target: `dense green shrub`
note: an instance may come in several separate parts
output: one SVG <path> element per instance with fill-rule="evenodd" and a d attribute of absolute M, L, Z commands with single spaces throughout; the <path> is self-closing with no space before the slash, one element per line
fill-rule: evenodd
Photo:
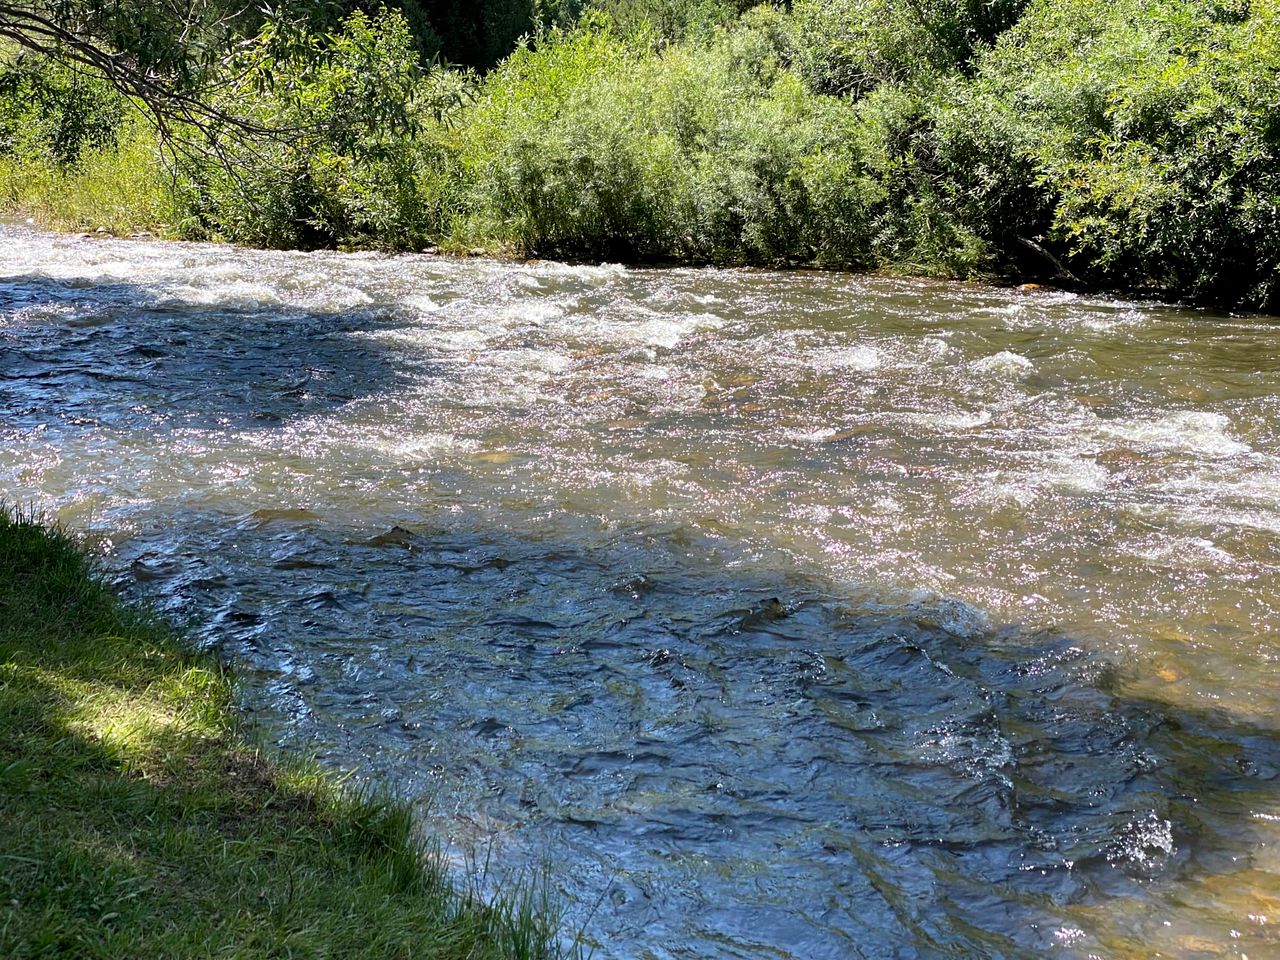
<path fill-rule="evenodd" d="M 949 182 L 939 152 L 939 140 L 928 101 L 917 93 L 892 84 L 884 84 L 858 102 L 856 135 L 865 158 L 865 174 L 883 193 L 871 223 L 874 262 L 905 272 L 963 276 L 974 272 L 989 261 L 985 245 L 947 203 Z"/>
<path fill-rule="evenodd" d="M 1052 203 L 1035 161 L 1019 144 L 1017 127 L 999 106 L 977 95 L 974 84 L 960 76 L 938 78 L 928 91 L 885 82 L 852 105 L 857 121 L 853 129 L 863 161 L 863 175 L 882 195 L 874 209 L 872 251 L 875 263 L 900 271 L 947 276 L 1005 276 L 1065 279 L 1035 241 L 1051 220 Z"/>
<path fill-rule="evenodd" d="M 1029 0 L 798 0 L 789 26 L 795 67 L 818 93 L 865 95 L 885 81 L 901 85 L 928 86 L 940 75 L 956 72 L 972 73 L 975 57 L 1017 21 Z"/>
<path fill-rule="evenodd" d="M 870 223 L 882 192 L 866 179 L 850 113 L 835 101 L 810 94 L 795 75 L 783 70 L 769 84 L 762 84 L 751 109 L 741 110 L 732 95 L 739 74 L 723 71 L 729 82 L 717 86 L 704 80 L 688 88 L 692 98 L 702 99 L 699 134 L 687 152 L 687 168 L 693 172 L 689 201 L 697 231 L 697 253 L 720 262 L 822 261 L 830 264 L 865 265 L 871 263 Z"/>
<path fill-rule="evenodd" d="M 33 55 L 11 50 L 0 61 L 0 155 L 23 156 L 65 164 L 74 163 L 85 150 L 109 146 L 113 143 L 128 103 L 101 79 Z"/>
<path fill-rule="evenodd" d="M 765 32 L 722 34 L 713 42 L 657 50 L 623 41 L 599 21 L 573 33 L 553 32 L 517 54 L 487 84 L 463 131 L 465 175 L 472 188 L 473 229 L 479 234 L 509 236 L 533 252 L 638 259 L 677 258 L 739 262 L 822 259 L 842 263 L 866 262 L 866 211 L 875 191 L 861 181 L 846 111 L 837 102 L 809 93 L 792 73 L 762 55 L 769 46 Z M 821 222 L 821 206 L 840 211 L 839 222 Z"/>
<path fill-rule="evenodd" d="M 591 7 L 602 12 L 622 35 L 650 34 L 666 41 L 679 40 L 693 35 L 704 34 L 714 28 L 728 23 L 754 4 L 755 0 L 592 0 Z"/>
<path fill-rule="evenodd" d="M 462 130 L 464 178 L 471 191 L 472 230 L 482 236 L 508 237 L 532 252 L 557 252 L 587 255 L 652 256 L 670 241 L 656 234 L 668 224 L 671 217 L 651 203 L 659 185 L 673 174 L 661 143 L 655 140 L 643 154 L 634 145 L 644 134 L 643 105 L 619 101 L 607 93 L 633 76 L 644 58 L 604 29 L 586 29 L 573 33 L 550 32 L 541 38 L 536 51 L 527 45 L 515 53 L 499 72 L 488 79 Z"/>
<path fill-rule="evenodd" d="M 1075 0 L 1036 0 L 1022 21 L 983 59 L 978 97 L 984 110 L 998 112 L 1052 198 L 1054 209 L 1046 237 L 1085 282 L 1271 309 L 1280 305 L 1280 5 L 1274 0 L 1240 3 L 1221 0 L 1125 0 L 1104 4 Z"/>
<path fill-rule="evenodd" d="M 373 19 L 358 11 L 345 21 L 342 30 L 323 39 L 281 36 L 281 25 L 269 24 L 235 70 L 241 84 L 228 93 L 225 105 L 241 122 L 277 131 L 274 137 L 245 137 L 233 129 L 215 151 L 197 134 L 179 155 L 185 198 L 198 222 L 215 235 L 263 245 L 306 247 L 345 245 L 418 248 L 443 231 L 448 204 L 443 186 L 451 170 L 447 134 L 436 118 L 469 82 L 464 76 L 423 71 L 403 15 L 385 11 Z"/>

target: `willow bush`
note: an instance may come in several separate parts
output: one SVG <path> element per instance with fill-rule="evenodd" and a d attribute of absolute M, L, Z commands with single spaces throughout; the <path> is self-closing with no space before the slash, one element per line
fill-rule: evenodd
<path fill-rule="evenodd" d="M 504 235 L 534 253 L 631 259 L 671 259 L 728 262 L 822 261 L 853 264 L 866 262 L 868 209 L 878 191 L 863 180 L 849 113 L 837 101 L 810 93 L 796 75 L 771 56 L 757 31 L 718 32 L 712 40 L 672 47 L 621 39 L 601 20 L 569 33 L 554 31 L 516 52 L 501 70 L 487 80 L 461 134 L 464 179 L 470 186 L 471 229 L 478 235 Z M 839 223 L 827 214 L 839 210 Z"/>
<path fill-rule="evenodd" d="M 1280 304 L 1280 5 L 1274 0 L 1235 2 L 1228 0 L 1121 0 L 1106 4 L 1070 0 L 1037 3 L 983 60 L 974 98 L 984 109 L 998 112 L 1054 204 L 1047 235 L 1085 283 L 1275 310 Z"/>
<path fill-rule="evenodd" d="M 74 162 L 84 151 L 113 145 L 127 110 L 127 102 L 101 79 L 85 75 L 18 49 L 1 47 L 3 61 L 0 65 L 0 153 L 7 155 L 37 155 L 62 164 Z"/>
<path fill-rule="evenodd" d="M 286 34 L 279 25 L 269 24 L 231 68 L 239 82 L 224 93 L 223 108 L 240 123 L 277 132 L 269 137 L 245 137 L 233 128 L 215 149 L 198 134 L 178 159 L 186 202 L 203 231 L 217 237 L 275 247 L 368 246 L 401 249 L 420 248 L 443 231 L 447 204 L 438 185 L 448 170 L 448 154 L 432 136 L 438 130 L 435 115 L 452 96 L 448 78 L 422 67 L 406 19 L 398 12 L 384 10 L 374 18 L 357 11 L 344 21 L 340 30 L 324 37 Z"/>
<path fill-rule="evenodd" d="M 793 58 L 798 71 L 817 92 L 863 96 L 885 82 L 922 87 L 951 72 L 973 73 L 976 57 L 1020 18 L 1029 0 L 797 0 L 787 26 Z"/>

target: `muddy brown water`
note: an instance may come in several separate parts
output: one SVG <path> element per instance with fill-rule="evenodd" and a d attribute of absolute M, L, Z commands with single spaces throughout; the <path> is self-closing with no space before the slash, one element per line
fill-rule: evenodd
<path fill-rule="evenodd" d="M 577 927 L 603 958 L 1280 957 L 1280 636 L 1280 326 L 1275 321 L 1099 298 L 831 274 L 537 265 L 374 255 L 268 253 L 224 247 L 65 238 L 9 226 L 0 233 L 0 492 L 98 536 L 112 574 L 237 666 L 248 709 L 270 739 L 418 801 L 425 824 L 461 861 L 486 855 L 500 872 L 547 869 Z"/>

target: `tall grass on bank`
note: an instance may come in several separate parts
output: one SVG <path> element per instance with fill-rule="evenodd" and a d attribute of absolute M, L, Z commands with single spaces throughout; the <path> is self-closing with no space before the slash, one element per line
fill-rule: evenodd
<path fill-rule="evenodd" d="M 0 207 L 53 228 L 68 231 L 89 231 L 101 228 L 120 236 L 146 231 L 174 237 L 183 235 L 181 222 L 186 215 L 175 191 L 171 172 L 166 167 L 150 129 L 138 123 L 122 130 L 116 143 L 88 150 L 69 165 L 40 155 L 0 156 Z"/>
<path fill-rule="evenodd" d="M 118 601 L 72 539 L 25 516 L 0 508 L 0 835 L 0 957 L 57 956 L 117 958 L 239 957 L 424 958 L 484 960 L 557 956 L 554 926 L 538 900 L 525 895 L 491 908 L 453 890 L 440 866 L 425 854 L 405 806 L 342 790 L 312 766 L 280 766 L 246 743 L 233 710 L 232 682 L 213 660 L 190 652 L 156 619 Z"/>

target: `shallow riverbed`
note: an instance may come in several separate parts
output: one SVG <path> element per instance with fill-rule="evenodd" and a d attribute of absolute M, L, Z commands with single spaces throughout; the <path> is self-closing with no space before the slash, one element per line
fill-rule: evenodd
<path fill-rule="evenodd" d="M 0 232 L 0 493 L 97 533 L 120 582 L 185 621 L 245 675 L 245 704 L 274 740 L 421 800 L 424 819 L 460 858 L 489 855 L 501 871 L 548 867 L 576 927 L 609 959 L 1280 956 L 1280 323 L 1073 295 L 801 272 L 657 270 L 249 250 L 60 237 L 9 227 Z"/>

